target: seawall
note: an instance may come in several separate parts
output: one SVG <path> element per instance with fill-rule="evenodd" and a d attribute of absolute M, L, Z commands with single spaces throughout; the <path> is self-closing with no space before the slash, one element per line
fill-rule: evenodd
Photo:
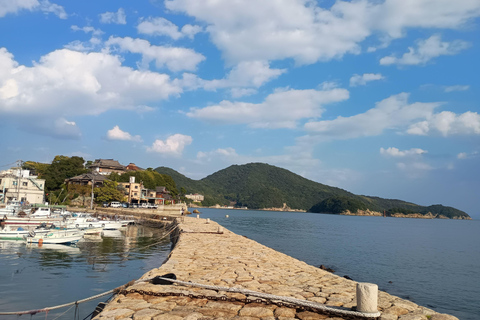
<path fill-rule="evenodd" d="M 141 279 L 148 279 L 174 272 L 178 280 L 214 286 L 242 288 L 254 291 L 319 303 L 345 310 L 356 309 L 356 282 L 335 275 L 288 256 L 230 231 L 212 221 L 190 217 L 182 217 L 176 219 L 172 224 L 173 229 L 171 235 L 174 247 L 165 262 L 159 261 L 159 268 L 154 269 L 145 274 Z M 95 319 L 173 320 L 240 319 L 246 320 L 267 319 L 291 320 L 296 319 L 308 320 L 321 319 L 335 320 L 344 319 L 355 319 L 355 316 L 301 308 L 290 303 L 273 303 L 268 299 L 260 299 L 240 293 L 227 292 L 181 285 L 157 285 L 146 282 L 138 282 L 123 289 L 104 309 Z M 378 295 L 378 309 L 381 313 L 380 320 L 459 320 L 455 317 L 439 313 L 379 290 Z"/>

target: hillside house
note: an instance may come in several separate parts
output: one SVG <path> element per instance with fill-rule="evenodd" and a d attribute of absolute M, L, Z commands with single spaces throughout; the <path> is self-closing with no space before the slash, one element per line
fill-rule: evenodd
<path fill-rule="evenodd" d="M 114 172 L 120 174 L 124 174 L 127 170 L 127 168 L 119 163 L 117 160 L 109 159 L 96 159 L 89 167 L 91 171 L 102 175 L 108 175 Z"/>

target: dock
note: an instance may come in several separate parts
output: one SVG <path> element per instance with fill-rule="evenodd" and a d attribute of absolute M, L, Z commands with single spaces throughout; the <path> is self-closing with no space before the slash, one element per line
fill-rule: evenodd
<path fill-rule="evenodd" d="M 360 284 L 354 281 L 336 275 L 271 249 L 243 236 L 235 234 L 215 222 L 209 220 L 183 216 L 175 219 L 171 224 L 170 229 L 173 248 L 166 261 L 159 261 L 159 267 L 149 271 L 133 284 L 119 289 L 117 294 L 94 319 L 99 320 L 118 320 L 123 319 L 146 320 L 204 320 L 208 319 L 271 320 L 291 320 L 295 319 L 308 320 L 325 319 L 329 320 L 370 318 L 355 315 L 359 308 L 357 301 L 357 290 Z M 372 318 L 383 320 L 459 320 L 453 316 L 439 313 L 379 290 L 375 302 L 379 314 Z M 150 283 L 158 276 L 164 276 L 168 274 L 174 274 L 177 280 L 184 282 L 163 285 Z M 314 308 L 295 303 L 295 301 L 323 306 L 325 308 Z M 265 297 L 248 294 L 250 291 L 267 294 Z M 270 295 L 285 297 L 285 300 L 271 299 Z M 233 291 L 212 289 L 212 286 L 218 288 L 229 288 Z"/>

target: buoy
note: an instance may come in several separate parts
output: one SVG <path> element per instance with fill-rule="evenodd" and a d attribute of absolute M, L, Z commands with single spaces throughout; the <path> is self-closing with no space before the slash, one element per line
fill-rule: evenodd
<path fill-rule="evenodd" d="M 229 218 L 229 215 L 225 215 L 226 218 Z"/>
<path fill-rule="evenodd" d="M 39 239 L 38 246 L 42 246 L 43 244 L 43 239 Z"/>

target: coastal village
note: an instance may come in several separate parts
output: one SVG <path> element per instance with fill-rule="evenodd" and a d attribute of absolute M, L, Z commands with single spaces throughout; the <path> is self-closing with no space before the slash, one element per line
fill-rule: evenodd
<path fill-rule="evenodd" d="M 0 205 L 15 201 L 22 203 L 33 205 L 48 202 L 48 196 L 45 192 L 45 179 L 40 178 L 29 170 L 27 170 L 16 167 L 0 172 Z M 124 197 L 121 202 L 132 206 L 148 208 L 153 208 L 158 205 L 173 204 L 177 203 L 179 198 L 173 198 L 170 192 L 163 186 L 158 186 L 154 189 L 149 189 L 145 187 L 142 181 L 135 181 L 135 177 L 131 176 L 129 182 L 118 182 L 118 188 L 124 192 Z M 67 190 L 71 187 L 76 186 L 91 186 L 93 192 L 95 188 L 102 187 L 105 181 L 109 181 L 108 176 L 113 173 L 121 174 L 129 172 L 142 171 L 143 169 L 130 162 L 126 167 L 113 159 L 96 159 L 89 167 L 89 172 L 66 179 L 65 183 Z M 190 199 L 194 202 L 200 202 L 204 199 L 203 195 L 197 194 L 184 194 L 185 198 Z M 74 204 L 80 204 L 86 199 L 75 199 Z"/>

